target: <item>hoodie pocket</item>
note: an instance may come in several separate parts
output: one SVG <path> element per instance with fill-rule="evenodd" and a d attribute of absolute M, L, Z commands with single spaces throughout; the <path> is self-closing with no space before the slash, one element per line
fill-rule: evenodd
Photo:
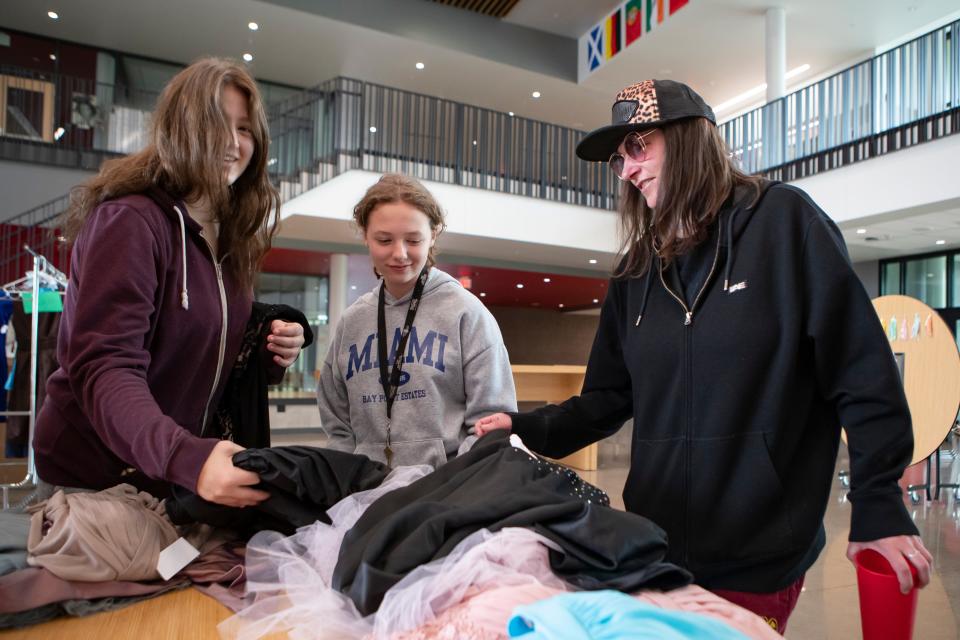
<path fill-rule="evenodd" d="M 796 547 L 789 516 L 789 509 L 781 482 L 772 462 L 763 432 L 753 432 L 720 439 L 697 440 L 692 443 L 690 505 L 689 515 L 690 529 L 689 556 L 692 563 L 707 565 L 745 559 L 755 559 L 782 554 Z"/>
<path fill-rule="evenodd" d="M 391 447 L 393 453 L 392 466 L 394 467 L 427 464 L 436 469 L 447 461 L 446 453 L 443 440 L 439 438 L 412 441 L 392 442 Z M 357 445 L 355 453 L 365 455 L 373 460 L 386 463 L 384 450 L 386 442 L 364 442 Z"/>

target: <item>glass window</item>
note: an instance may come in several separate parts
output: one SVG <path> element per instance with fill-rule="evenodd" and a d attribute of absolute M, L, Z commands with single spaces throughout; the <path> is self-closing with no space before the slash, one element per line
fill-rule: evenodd
<path fill-rule="evenodd" d="M 895 295 L 901 293 L 900 286 L 900 281 L 901 265 L 899 261 L 882 264 L 880 295 Z"/>
<path fill-rule="evenodd" d="M 960 254 L 954 254 L 951 256 L 952 266 L 952 291 L 950 303 L 949 303 L 951 307 L 960 307 Z"/>
<path fill-rule="evenodd" d="M 933 308 L 946 308 L 946 280 L 947 256 L 937 256 L 929 258 L 921 258 L 905 261 L 906 271 L 905 294 L 917 298 Z"/>
<path fill-rule="evenodd" d="M 322 277 L 288 274 L 262 273 L 258 275 L 255 300 L 270 304 L 285 304 L 302 311 L 310 323 L 314 336 L 314 344 L 302 353 L 295 364 L 289 368 L 283 381 L 279 386 L 271 388 L 271 396 L 279 395 L 285 397 L 313 397 L 316 389 L 315 373 L 326 354 L 329 338 L 328 313 L 328 278 Z"/>

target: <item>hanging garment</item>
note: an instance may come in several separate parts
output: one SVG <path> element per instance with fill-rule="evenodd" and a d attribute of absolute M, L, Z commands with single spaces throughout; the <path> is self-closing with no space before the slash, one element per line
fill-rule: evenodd
<path fill-rule="evenodd" d="M 234 466 L 259 474 L 261 482 L 255 487 L 270 493 L 270 497 L 255 507 L 237 508 L 212 503 L 174 484 L 165 509 L 174 523 L 183 524 L 197 521 L 250 533 L 266 529 L 275 530 L 291 534 L 299 527 L 319 521 L 330 523 L 326 510 L 350 494 L 378 486 L 388 474 L 385 465 L 370 460 L 366 456 L 307 446 L 288 446 L 262 449 L 246 449 L 233 455 Z"/>
<path fill-rule="evenodd" d="M 556 543 L 561 550 L 550 552 L 552 570 L 576 588 L 634 590 L 646 586 L 672 589 L 690 583 L 690 573 L 663 560 L 668 549 L 664 532 L 655 524 L 640 515 L 610 509 L 607 496 L 564 467 L 544 461 L 510 445 L 507 432 L 499 430 L 482 437 L 473 448 L 414 484 L 386 495 L 369 508 L 345 537 L 333 578 L 333 586 L 349 596 L 364 615 L 377 610 L 386 591 L 417 566 L 446 555 L 464 538 L 483 527 L 495 532 L 505 527 L 528 527 Z"/>
<path fill-rule="evenodd" d="M 531 640 L 692 640 L 703 638 L 715 640 L 749 640 L 746 636 L 722 622 L 699 614 L 669 610 L 643 603 L 616 590 L 562 594 L 549 599 L 518 607 L 508 624 L 509 637 Z"/>
<path fill-rule="evenodd" d="M 26 313 L 23 304 L 15 304 L 13 308 L 12 321 L 17 343 L 17 349 L 14 361 L 14 373 L 13 386 L 8 397 L 8 410 L 13 411 L 26 411 L 30 410 L 31 353 L 32 338 L 31 315 Z M 37 370 L 36 408 L 38 413 L 46 396 L 46 382 L 48 377 L 59 368 L 56 350 L 61 313 L 41 313 L 38 317 Z M 15 450 L 10 452 L 25 454 L 29 428 L 29 420 L 27 416 L 8 416 L 7 420 L 6 443 Z"/>
<path fill-rule="evenodd" d="M 295 308 L 285 305 L 254 302 L 250 318 L 247 324 L 240 350 L 232 368 L 217 410 L 213 418 L 212 432 L 248 448 L 264 448 L 270 446 L 268 385 L 279 381 L 269 379 L 276 368 L 274 364 L 271 368 L 273 353 L 265 348 L 267 337 L 270 333 L 272 321 L 277 319 L 300 324 L 304 331 L 304 350 L 313 343 L 313 333 L 304 314 Z"/>
<path fill-rule="evenodd" d="M 6 386 L 8 378 L 8 366 L 6 354 L 6 342 L 8 334 L 10 321 L 13 311 L 14 302 L 5 291 L 0 291 L 0 352 L 0 394 L 0 412 L 6 411 L 7 407 L 7 393 Z M 7 422 L 7 416 L 0 414 L 0 423 Z"/>

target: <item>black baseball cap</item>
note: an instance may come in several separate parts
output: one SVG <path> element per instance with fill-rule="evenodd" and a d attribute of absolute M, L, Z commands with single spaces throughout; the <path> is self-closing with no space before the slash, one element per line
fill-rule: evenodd
<path fill-rule="evenodd" d="M 592 131 L 577 145 L 576 154 L 582 159 L 590 161 L 607 161 L 628 133 L 655 128 L 669 122 L 695 117 L 704 117 L 716 126 L 716 120 L 713 111 L 697 93 L 684 83 L 668 80 L 647 80 L 625 87 L 616 95 L 612 109 L 612 124 Z"/>

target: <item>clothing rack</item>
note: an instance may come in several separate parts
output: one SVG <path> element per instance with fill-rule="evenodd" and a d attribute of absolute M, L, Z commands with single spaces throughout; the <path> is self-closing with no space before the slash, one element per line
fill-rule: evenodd
<path fill-rule="evenodd" d="M 29 411 L 0 411 L 0 415 L 13 416 L 28 416 L 27 469 L 25 477 L 18 482 L 1 484 L 2 496 L 2 509 L 9 509 L 9 493 L 11 489 L 35 489 L 38 484 L 38 476 L 36 471 L 33 444 L 37 410 L 39 320 L 39 304 L 41 280 L 50 281 L 65 286 L 67 277 L 57 269 L 42 255 L 35 252 L 25 244 L 23 249 L 33 257 L 33 267 L 32 274 L 11 284 L 29 282 L 32 294 L 31 303 L 30 393 Z"/>

